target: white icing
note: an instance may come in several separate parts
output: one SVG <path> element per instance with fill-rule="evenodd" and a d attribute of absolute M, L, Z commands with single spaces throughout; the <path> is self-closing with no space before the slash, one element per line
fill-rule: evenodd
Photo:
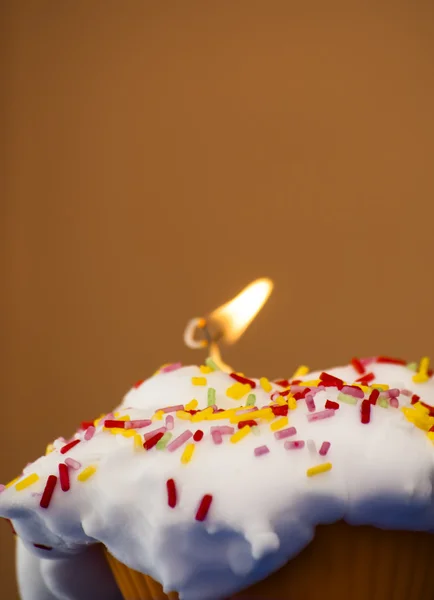
<path fill-rule="evenodd" d="M 277 441 L 268 421 L 260 421 L 259 435 L 250 434 L 237 444 L 230 443 L 228 435 L 224 435 L 222 444 L 214 445 L 209 428 L 229 424 L 226 420 L 193 423 L 175 418 L 172 440 L 186 429 L 204 431 L 204 438 L 197 443 L 192 461 L 184 466 L 179 460 L 186 445 L 173 452 L 153 448 L 149 452 L 135 448 L 133 439 L 103 431 L 101 422 L 93 438 L 84 442 L 82 432 L 75 435 L 83 441 L 63 456 L 58 450 L 65 442 L 55 441 L 56 450 L 26 467 L 25 474 L 38 473 L 40 481 L 20 492 L 12 486 L 0 494 L 0 515 L 12 519 L 16 531 L 27 547 L 44 558 L 64 556 L 101 541 L 120 561 L 161 581 L 166 591 L 177 590 L 182 600 L 212 600 L 225 597 L 265 577 L 288 561 L 312 540 L 316 524 L 334 522 L 343 519 L 350 524 L 366 524 L 384 528 L 434 531 L 433 479 L 434 475 L 434 446 L 425 433 L 406 420 L 401 408 L 410 405 L 410 397 L 400 394 L 399 409 L 372 406 L 370 424 L 360 423 L 360 400 L 354 405 L 342 403 L 332 418 L 309 422 L 305 400 L 298 400 L 297 410 L 289 411 L 289 426 L 296 427 L 297 435 Z M 175 371 L 154 376 L 139 387 L 128 392 L 118 410 L 132 419 L 150 419 L 156 410 L 170 405 L 185 404 L 196 398 L 200 408 L 206 408 L 208 387 L 216 388 L 216 404 L 223 409 L 241 406 L 247 398 L 236 401 L 226 395 L 227 388 L 235 382 L 226 373 L 214 372 L 205 375 L 196 367 L 186 367 Z M 388 384 L 390 388 L 408 389 L 421 396 L 424 402 L 434 406 L 434 381 L 416 385 L 412 380 L 413 373 L 405 367 L 374 363 L 367 368 L 376 375 L 376 382 Z M 97 465 L 97 472 L 86 482 L 76 481 L 78 471 L 70 469 L 71 489 L 63 493 L 58 485 L 48 509 L 41 509 L 39 503 L 48 475 L 58 473 L 58 464 L 69 456 L 85 466 Z M 328 388 L 313 395 L 317 411 L 323 411 L 326 399 L 337 401 L 338 389 Z M 195 513 L 204 494 L 213 494 L 212 506 L 204 522 L 195 521 Z M 167 502 L 166 480 L 175 479 L 178 495 L 177 507 L 170 509 Z M 351 384 L 358 376 L 352 366 L 327 370 Z M 330 461 L 333 469 L 313 477 L 306 477 L 307 468 Z M 255 390 L 257 407 L 269 405 L 271 396 L 258 385 Z M 284 443 L 288 440 L 304 440 L 305 448 L 286 451 Z M 254 457 L 254 448 L 266 444 L 271 452 L 259 457 Z M 138 431 L 143 434 L 163 426 L 165 421 L 155 420 L 152 425 Z M 193 386 L 191 377 L 207 377 L 207 386 Z M 320 456 L 318 452 L 324 440 L 332 443 L 326 456 Z M 34 549 L 33 543 L 53 546 L 53 552 Z M 319 372 L 306 375 L 303 380 L 317 379 Z M 274 383 L 273 390 L 283 389 Z"/>

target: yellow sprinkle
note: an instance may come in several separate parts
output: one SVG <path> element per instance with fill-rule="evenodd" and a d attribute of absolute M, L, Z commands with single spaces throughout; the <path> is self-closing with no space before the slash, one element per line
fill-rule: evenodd
<path fill-rule="evenodd" d="M 196 386 L 205 386 L 207 385 L 207 381 L 206 377 L 192 377 L 192 384 Z"/>
<path fill-rule="evenodd" d="M 122 435 L 127 438 L 132 437 L 136 435 L 136 432 L 132 429 L 127 430 L 123 429 L 122 431 Z"/>
<path fill-rule="evenodd" d="M 15 478 L 5 485 L 5 488 L 8 488 L 14 485 L 21 477 L 21 475 Z"/>
<path fill-rule="evenodd" d="M 191 416 L 191 421 L 194 422 L 200 422 L 207 419 L 209 415 L 213 414 L 213 410 L 211 406 L 208 408 L 204 409 Z"/>
<path fill-rule="evenodd" d="M 423 357 L 420 362 L 419 368 L 417 373 L 412 377 L 413 382 L 418 383 L 424 383 L 429 380 L 428 371 L 430 362 L 429 357 Z"/>
<path fill-rule="evenodd" d="M 51 444 L 48 444 L 46 448 L 45 455 L 47 455 L 54 451 L 54 445 L 50 443 Z"/>
<path fill-rule="evenodd" d="M 425 415 L 429 414 L 430 410 L 430 409 L 426 407 L 422 404 L 420 402 L 416 402 L 413 406 L 413 409 L 419 413 L 425 414 Z"/>
<path fill-rule="evenodd" d="M 318 386 L 321 382 L 322 381 L 318 379 L 316 380 L 303 381 L 298 384 L 298 385 L 302 386 L 306 386 L 313 387 Z"/>
<path fill-rule="evenodd" d="M 269 381 L 266 377 L 261 377 L 259 381 L 260 384 L 263 390 L 268 393 L 269 392 L 272 390 L 272 386 Z"/>
<path fill-rule="evenodd" d="M 207 420 L 216 420 L 227 419 L 232 418 L 235 412 L 235 409 L 229 409 L 221 412 L 214 413 L 210 414 L 207 418 Z M 242 420 L 244 419 L 239 419 Z"/>
<path fill-rule="evenodd" d="M 362 385 L 359 383 L 354 383 L 350 385 L 356 385 L 365 393 L 369 393 L 371 390 L 372 389 L 368 386 Z"/>
<path fill-rule="evenodd" d="M 33 473 L 25 478 L 14 486 L 17 491 L 20 491 L 30 486 L 35 483 L 39 480 L 39 476 L 35 473 Z"/>
<path fill-rule="evenodd" d="M 307 374 L 309 371 L 309 367 L 304 365 L 300 365 L 302 366 L 299 366 L 293 375 L 291 379 L 296 379 Z"/>
<path fill-rule="evenodd" d="M 324 472 L 328 471 L 332 469 L 332 465 L 329 461 L 328 463 L 324 463 L 307 469 L 306 474 L 309 477 L 311 477 Z"/>
<path fill-rule="evenodd" d="M 290 410 L 295 410 L 297 407 L 297 403 L 296 399 L 292 396 L 289 396 L 287 399 L 288 406 Z"/>
<path fill-rule="evenodd" d="M 244 384 L 237 382 L 226 389 L 226 395 L 235 400 L 239 400 L 251 391 L 251 388 L 249 384 Z"/>
<path fill-rule="evenodd" d="M 176 417 L 183 420 L 191 420 L 192 415 L 189 413 L 183 410 L 180 410 L 176 412 Z"/>
<path fill-rule="evenodd" d="M 270 428 L 272 431 L 276 431 L 288 425 L 288 417 L 284 416 L 276 420 L 272 423 L 271 422 Z"/>
<path fill-rule="evenodd" d="M 123 428 L 108 428 L 104 426 L 102 431 L 106 431 L 112 434 L 113 435 L 118 435 L 124 433 L 125 429 Z"/>
<path fill-rule="evenodd" d="M 210 366 L 202 365 L 198 368 L 200 368 L 201 373 L 205 374 L 209 374 L 209 373 L 213 372 L 213 371 Z"/>
<path fill-rule="evenodd" d="M 374 389 L 378 389 L 381 391 L 385 391 L 389 389 L 389 385 L 385 384 L 373 383 L 369 386 Z"/>
<path fill-rule="evenodd" d="M 433 443 L 434 441 L 434 430 L 433 432 L 429 432 L 428 431 L 427 436 Z"/>
<path fill-rule="evenodd" d="M 244 420 L 249 419 L 255 419 L 262 418 L 267 419 L 274 418 L 274 415 L 271 409 L 272 408 L 267 408 L 269 407 L 261 409 L 240 415 L 232 415 L 230 419 L 231 423 L 237 423 Z M 222 413 L 216 413 L 219 414 L 224 414 Z"/>
<path fill-rule="evenodd" d="M 284 397 L 280 396 L 279 396 L 273 401 L 278 405 L 285 405 L 287 403 Z"/>
<path fill-rule="evenodd" d="M 234 443 L 238 443 L 241 440 L 248 435 L 251 429 L 250 426 L 246 425 L 239 430 L 230 437 L 230 442 Z"/>
<path fill-rule="evenodd" d="M 139 434 L 135 433 L 134 438 L 134 447 L 138 449 L 139 448 L 143 449 L 143 442 L 142 438 Z"/>
<path fill-rule="evenodd" d="M 191 443 L 188 443 L 185 448 L 181 457 L 181 463 L 183 464 L 187 464 L 191 459 L 193 455 L 195 448 L 195 444 Z"/>
<path fill-rule="evenodd" d="M 196 409 L 198 405 L 198 401 L 196 399 L 192 399 L 186 406 L 185 404 L 185 409 L 188 410 L 192 410 Z"/>
<path fill-rule="evenodd" d="M 91 477 L 93 476 L 96 471 L 97 470 L 95 466 L 91 465 L 90 465 L 80 472 L 77 477 L 77 480 L 83 482 L 87 480 Z"/>
<path fill-rule="evenodd" d="M 160 410 L 157 410 L 152 417 L 152 421 L 158 420 L 162 420 L 164 416 L 164 411 Z"/>

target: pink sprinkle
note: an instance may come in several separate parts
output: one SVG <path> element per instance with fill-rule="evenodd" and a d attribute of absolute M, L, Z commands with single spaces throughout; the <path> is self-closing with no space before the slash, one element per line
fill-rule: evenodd
<path fill-rule="evenodd" d="M 237 410 L 235 414 L 238 415 L 239 415 L 251 412 L 258 410 L 256 406 L 251 407 L 247 408 Z"/>
<path fill-rule="evenodd" d="M 356 398 L 360 399 L 364 398 L 364 391 L 359 388 L 355 386 L 343 386 L 342 390 L 341 391 L 343 394 L 350 395 Z"/>
<path fill-rule="evenodd" d="M 223 439 L 220 431 L 215 430 L 211 433 L 214 444 L 221 444 Z"/>
<path fill-rule="evenodd" d="M 387 395 L 390 397 L 388 398 L 398 397 L 400 394 L 400 390 L 397 388 L 393 388 L 388 390 L 387 391 Z"/>
<path fill-rule="evenodd" d="M 285 449 L 287 450 L 296 449 L 300 449 L 304 448 L 305 444 L 305 442 L 300 440 L 298 441 L 286 441 L 284 445 Z"/>
<path fill-rule="evenodd" d="M 291 393 L 293 394 L 304 391 L 306 388 L 306 386 L 296 385 L 291 385 Z"/>
<path fill-rule="evenodd" d="M 151 438 L 160 433 L 162 433 L 164 434 L 167 430 L 165 426 L 164 426 L 148 432 L 144 434 L 144 441 L 146 441 Z"/>
<path fill-rule="evenodd" d="M 211 434 L 214 432 L 218 432 L 222 434 L 227 434 L 231 435 L 235 432 L 235 428 L 230 426 L 212 426 L 210 432 L 211 430 Z"/>
<path fill-rule="evenodd" d="M 168 415 L 165 419 L 165 422 L 167 430 L 173 430 L 174 426 L 174 418 L 172 415 Z"/>
<path fill-rule="evenodd" d="M 0 484 L 0 493 L 2 493 L 6 488 L 7 487 L 3 484 Z"/>
<path fill-rule="evenodd" d="M 89 441 L 94 435 L 96 430 L 94 426 L 89 426 L 86 430 L 84 435 L 84 439 L 87 441 Z"/>
<path fill-rule="evenodd" d="M 308 393 L 305 398 L 306 405 L 308 409 L 309 412 L 313 412 L 316 410 L 316 406 L 312 394 Z"/>
<path fill-rule="evenodd" d="M 163 413 L 175 412 L 177 411 L 184 410 L 184 405 L 178 404 L 180 405 L 175 405 L 166 407 L 162 409 L 161 409 Z"/>
<path fill-rule="evenodd" d="M 215 413 L 219 410 L 217 405 L 215 404 L 213 404 L 212 407 L 212 412 Z"/>
<path fill-rule="evenodd" d="M 391 407 L 395 408 L 399 408 L 399 402 L 398 398 L 394 396 L 395 397 L 391 397 L 389 403 Z"/>
<path fill-rule="evenodd" d="M 254 450 L 254 455 L 257 457 L 269 453 L 269 448 L 265 445 L 257 447 Z"/>
<path fill-rule="evenodd" d="M 125 424 L 125 429 L 137 429 L 146 427 L 152 424 L 152 421 L 149 419 L 139 419 L 141 420 L 136 420 L 126 421 Z"/>
<path fill-rule="evenodd" d="M 179 369 L 182 367 L 182 363 L 178 362 L 176 363 L 175 363 L 167 365 L 160 370 L 160 373 L 168 373 Z"/>
<path fill-rule="evenodd" d="M 325 456 L 330 448 L 331 444 L 330 442 L 326 441 L 324 441 L 321 446 L 319 453 L 321 456 Z"/>
<path fill-rule="evenodd" d="M 401 394 L 402 394 L 408 397 L 411 397 L 413 393 L 412 391 L 405 389 L 401 390 L 400 389 Z"/>
<path fill-rule="evenodd" d="M 77 470 L 81 468 L 81 463 L 72 458 L 68 457 L 64 461 L 66 465 L 74 470 Z"/>
<path fill-rule="evenodd" d="M 171 443 L 167 445 L 166 449 L 170 452 L 172 452 L 176 450 L 181 446 L 188 440 L 193 436 L 193 434 L 190 430 L 186 430 L 172 441 Z M 166 428 L 163 429 L 166 430 Z"/>
<path fill-rule="evenodd" d="M 297 432 L 295 427 L 290 427 L 288 428 L 279 430 L 275 432 L 274 433 L 274 437 L 278 440 L 284 439 L 291 436 L 296 434 Z"/>
<path fill-rule="evenodd" d="M 325 410 L 311 414 L 308 414 L 307 417 L 308 421 L 311 422 L 325 419 L 331 417 L 332 417 L 336 414 L 334 409 L 325 409 Z"/>

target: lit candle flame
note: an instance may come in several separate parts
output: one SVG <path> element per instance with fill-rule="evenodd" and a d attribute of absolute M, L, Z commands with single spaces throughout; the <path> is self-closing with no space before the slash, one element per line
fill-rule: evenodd
<path fill-rule="evenodd" d="M 184 335 L 185 343 L 191 348 L 198 348 L 209 347 L 210 356 L 223 371 L 232 370 L 222 360 L 217 342 L 221 340 L 229 344 L 235 343 L 241 336 L 258 313 L 268 299 L 273 289 L 273 282 L 267 278 L 262 278 L 251 283 L 245 288 L 233 299 L 216 309 L 206 318 L 196 318 L 191 320 L 187 326 Z M 195 333 L 202 330 L 202 340 L 195 339 Z"/>

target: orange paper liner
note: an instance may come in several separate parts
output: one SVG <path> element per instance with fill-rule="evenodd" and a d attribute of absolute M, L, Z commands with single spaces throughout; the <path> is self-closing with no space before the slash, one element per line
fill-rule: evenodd
<path fill-rule="evenodd" d="M 262 581 L 232 596 L 229 600 L 317 600 L 321 598 L 335 600 L 434 600 L 434 586 L 432 578 L 432 559 L 434 548 L 434 535 L 422 532 L 387 531 L 371 527 L 355 527 L 340 523 L 318 527 L 313 542 L 285 566 Z M 163 591 L 161 585 L 148 576 L 132 570 L 119 562 L 107 552 L 107 557 L 116 580 L 125 600 L 178 600 L 176 592 L 166 595 Z"/>

